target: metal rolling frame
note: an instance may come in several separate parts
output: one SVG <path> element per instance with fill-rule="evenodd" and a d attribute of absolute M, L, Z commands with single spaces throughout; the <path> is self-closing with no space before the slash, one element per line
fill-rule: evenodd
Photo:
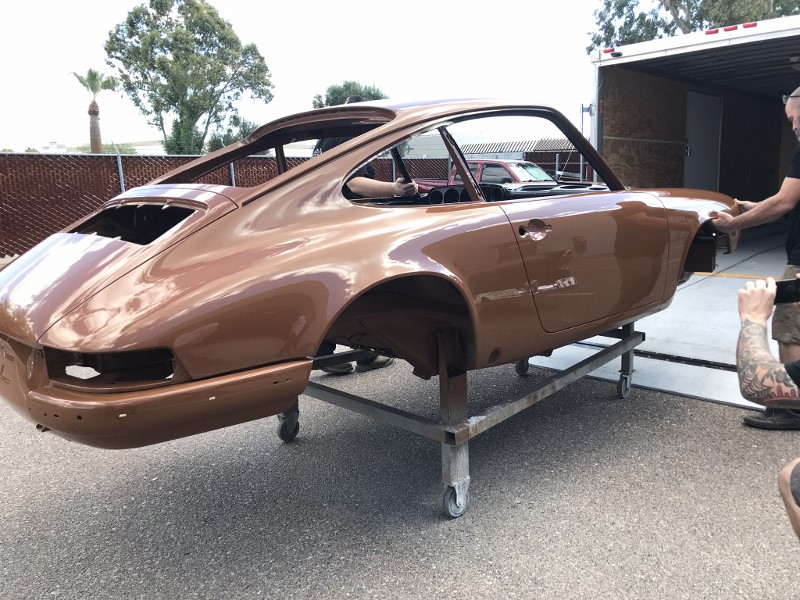
<path fill-rule="evenodd" d="M 617 357 L 621 357 L 620 378 L 617 391 L 621 399 L 628 396 L 633 369 L 634 348 L 644 341 L 644 333 L 633 330 L 635 326 L 631 323 L 602 335 L 620 340 L 581 361 L 548 377 L 531 388 L 474 416 L 468 416 L 467 373 L 460 358 L 455 333 L 451 330 L 441 330 L 438 337 L 439 355 L 440 419 L 436 421 L 315 382 L 310 380 L 304 393 L 308 396 L 358 413 L 440 442 L 442 454 L 443 508 L 445 514 L 451 517 L 461 516 L 466 510 L 469 499 L 469 462 L 468 441 L 588 374 Z M 355 360 L 366 355 L 364 351 L 351 351 L 314 360 L 315 368 Z M 524 370 L 519 362 L 517 372 L 521 374 L 528 369 L 524 360 Z M 290 430 L 297 424 L 296 413 L 290 421 Z"/>

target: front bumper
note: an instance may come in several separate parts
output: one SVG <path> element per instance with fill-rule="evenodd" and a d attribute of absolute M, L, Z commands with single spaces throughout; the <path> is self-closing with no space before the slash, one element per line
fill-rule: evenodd
<path fill-rule="evenodd" d="M 149 389 L 118 393 L 81 393 L 53 385 L 42 371 L 42 360 L 36 360 L 37 350 L 9 339 L 0 338 L 0 398 L 6 400 L 22 415 L 35 423 L 40 430 L 50 430 L 60 436 L 86 445 L 104 448 L 133 448 L 166 441 L 286 412 L 293 406 L 306 387 L 312 367 L 312 360 L 306 359 L 267 366 L 199 381 L 182 383 Z"/>

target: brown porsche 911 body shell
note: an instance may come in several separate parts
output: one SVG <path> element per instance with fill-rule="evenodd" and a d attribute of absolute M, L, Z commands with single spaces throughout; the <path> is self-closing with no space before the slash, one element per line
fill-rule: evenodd
<path fill-rule="evenodd" d="M 467 370 L 511 363 L 595 335 L 668 307 L 686 271 L 712 268 L 716 241 L 707 226 L 709 212 L 737 209 L 729 196 L 701 190 L 628 190 L 564 118 L 552 109 L 486 100 L 472 100 L 397 106 L 364 104 L 313 111 L 267 124 L 248 138 L 117 197 L 65 231 L 53 235 L 0 271 L 0 396 L 38 426 L 84 444 L 113 448 L 140 446 L 285 412 L 306 387 L 315 354 L 323 339 L 403 358 L 423 378 L 437 374 L 437 330 L 456 330 Z M 451 204 L 351 202 L 341 192 L 347 177 L 359 166 L 419 128 L 482 111 L 542 112 L 574 138 L 610 189 L 592 194 L 487 202 L 473 185 L 470 201 Z M 370 130 L 253 188 L 192 183 L 201 175 L 237 158 L 285 143 L 312 124 L 321 135 L 353 115 Z M 176 213 L 175 223 L 142 242 L 129 242 L 118 230 L 104 236 L 101 225 L 128 211 L 140 211 L 158 219 L 164 210 Z M 69 369 L 92 364 L 99 376 L 78 378 Z"/>

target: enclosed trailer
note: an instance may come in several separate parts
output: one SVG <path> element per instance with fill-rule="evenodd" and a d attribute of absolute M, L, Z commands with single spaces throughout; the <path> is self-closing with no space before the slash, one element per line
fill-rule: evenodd
<path fill-rule="evenodd" d="M 592 112 L 592 141 L 627 185 L 701 188 L 719 191 L 741 199 L 758 200 L 775 193 L 784 175 L 797 142 L 786 122 L 781 96 L 800 87 L 800 15 L 748 23 L 600 50 L 594 56 L 596 97 Z"/>

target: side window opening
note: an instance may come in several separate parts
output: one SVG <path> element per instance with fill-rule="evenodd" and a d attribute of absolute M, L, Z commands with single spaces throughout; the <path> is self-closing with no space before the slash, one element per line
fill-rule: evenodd
<path fill-rule="evenodd" d="M 429 130 L 412 137 L 404 144 L 400 159 L 420 188 L 420 197 L 412 200 L 400 198 L 374 200 L 380 204 L 405 205 L 444 204 L 458 202 L 499 201 L 605 191 L 609 188 L 598 178 L 589 162 L 554 122 L 542 115 L 531 113 L 497 114 L 443 124 L 442 128 Z M 387 181 L 397 176 L 397 159 L 382 154 L 371 161 Z M 476 182 L 464 182 L 455 165 L 465 163 Z M 446 139 L 452 139 L 456 147 L 448 146 Z"/>

